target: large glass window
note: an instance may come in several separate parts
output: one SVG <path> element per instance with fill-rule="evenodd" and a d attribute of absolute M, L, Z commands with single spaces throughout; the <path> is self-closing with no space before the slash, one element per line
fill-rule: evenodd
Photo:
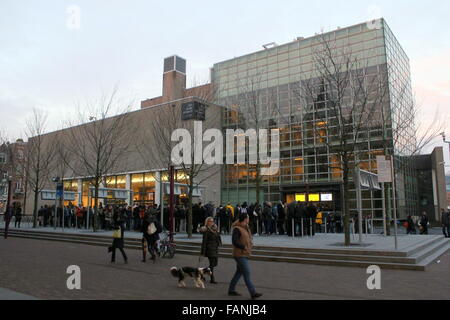
<path fill-rule="evenodd" d="M 147 205 L 155 203 L 155 183 L 156 179 L 155 178 L 154 173 L 140 173 L 136 174 L 132 174 L 131 179 L 131 188 L 133 192 L 133 198 L 134 204 L 143 204 Z"/>

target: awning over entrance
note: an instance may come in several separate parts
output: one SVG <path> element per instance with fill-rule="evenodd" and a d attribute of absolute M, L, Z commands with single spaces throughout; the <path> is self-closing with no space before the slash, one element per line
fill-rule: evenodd
<path fill-rule="evenodd" d="M 105 188 L 99 188 L 98 191 L 98 198 L 108 199 L 120 199 L 127 200 L 132 190 L 123 189 Z M 90 193 L 90 197 L 94 197 L 95 195 L 95 190 L 94 186 L 89 188 Z"/>
<path fill-rule="evenodd" d="M 188 194 L 189 188 L 190 187 L 186 184 L 180 183 L 174 183 L 174 194 L 177 195 Z M 193 191 L 193 197 L 202 197 L 203 192 L 205 188 L 206 187 L 200 186 L 194 186 Z M 171 193 L 170 192 L 170 183 L 168 182 L 164 182 L 164 192 L 167 194 Z"/>

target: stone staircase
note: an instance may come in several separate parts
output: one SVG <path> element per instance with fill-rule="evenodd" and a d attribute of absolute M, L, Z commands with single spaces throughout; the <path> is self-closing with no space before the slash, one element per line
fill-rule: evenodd
<path fill-rule="evenodd" d="M 255 245 L 252 251 L 252 260 L 321 265 L 357 267 L 367 267 L 374 264 L 382 268 L 424 271 L 427 265 L 436 260 L 450 249 L 450 239 L 446 239 L 442 236 L 435 236 L 420 244 L 411 246 L 399 251 L 385 250 L 377 250 L 361 248 L 347 248 L 341 247 L 331 248 L 301 248 L 266 246 Z M 8 233 L 8 237 L 14 237 L 84 244 L 99 246 L 109 246 L 111 242 L 111 236 L 76 233 L 49 232 L 12 229 Z M 176 239 L 176 254 L 199 255 L 201 245 L 199 241 Z M 141 240 L 134 238 L 125 238 L 125 248 L 141 250 Z M 219 256 L 225 258 L 231 258 L 232 246 L 226 243 L 220 248 Z M 3 236 L 3 228 L 0 235 Z"/>

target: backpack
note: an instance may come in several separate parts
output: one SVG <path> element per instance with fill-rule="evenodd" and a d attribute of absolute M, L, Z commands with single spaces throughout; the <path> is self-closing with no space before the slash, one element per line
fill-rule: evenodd
<path fill-rule="evenodd" d="M 147 233 L 148 235 L 152 235 L 156 233 L 157 229 L 154 222 L 152 222 L 152 224 L 151 222 L 147 228 Z"/>

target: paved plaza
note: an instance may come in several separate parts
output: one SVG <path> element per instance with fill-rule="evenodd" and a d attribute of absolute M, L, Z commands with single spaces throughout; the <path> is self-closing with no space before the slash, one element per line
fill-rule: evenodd
<path fill-rule="evenodd" d="M 141 253 L 137 250 L 127 250 L 130 264 L 124 265 L 119 252 L 116 264 L 111 264 L 105 247 L 49 241 L 25 239 L 11 237 L 6 240 L 0 238 L 0 251 L 2 259 L 0 266 L 0 288 L 12 294 L 23 294 L 22 298 L 31 297 L 42 299 L 163 299 L 216 300 L 231 299 L 227 295 L 227 287 L 236 267 L 232 259 L 220 259 L 216 275 L 219 285 L 208 284 L 205 290 L 194 288 L 192 282 L 188 282 L 188 288 L 182 289 L 177 287 L 175 278 L 170 275 L 169 268 L 173 266 L 190 266 L 207 265 L 207 261 L 204 257 L 199 264 L 199 257 L 179 254 L 172 259 L 160 259 L 155 263 L 141 263 Z M 368 290 L 366 283 L 369 276 L 364 268 L 306 265 L 274 262 L 251 261 L 252 277 L 257 288 L 264 294 L 263 299 L 287 300 L 308 299 L 450 299 L 450 251 L 429 266 L 426 271 L 381 270 L 381 290 Z M 81 269 L 81 290 L 68 290 L 66 284 L 68 276 L 65 271 L 69 265 L 78 265 Z M 237 289 L 244 295 L 233 300 L 248 300 L 248 293 L 242 281 Z"/>

